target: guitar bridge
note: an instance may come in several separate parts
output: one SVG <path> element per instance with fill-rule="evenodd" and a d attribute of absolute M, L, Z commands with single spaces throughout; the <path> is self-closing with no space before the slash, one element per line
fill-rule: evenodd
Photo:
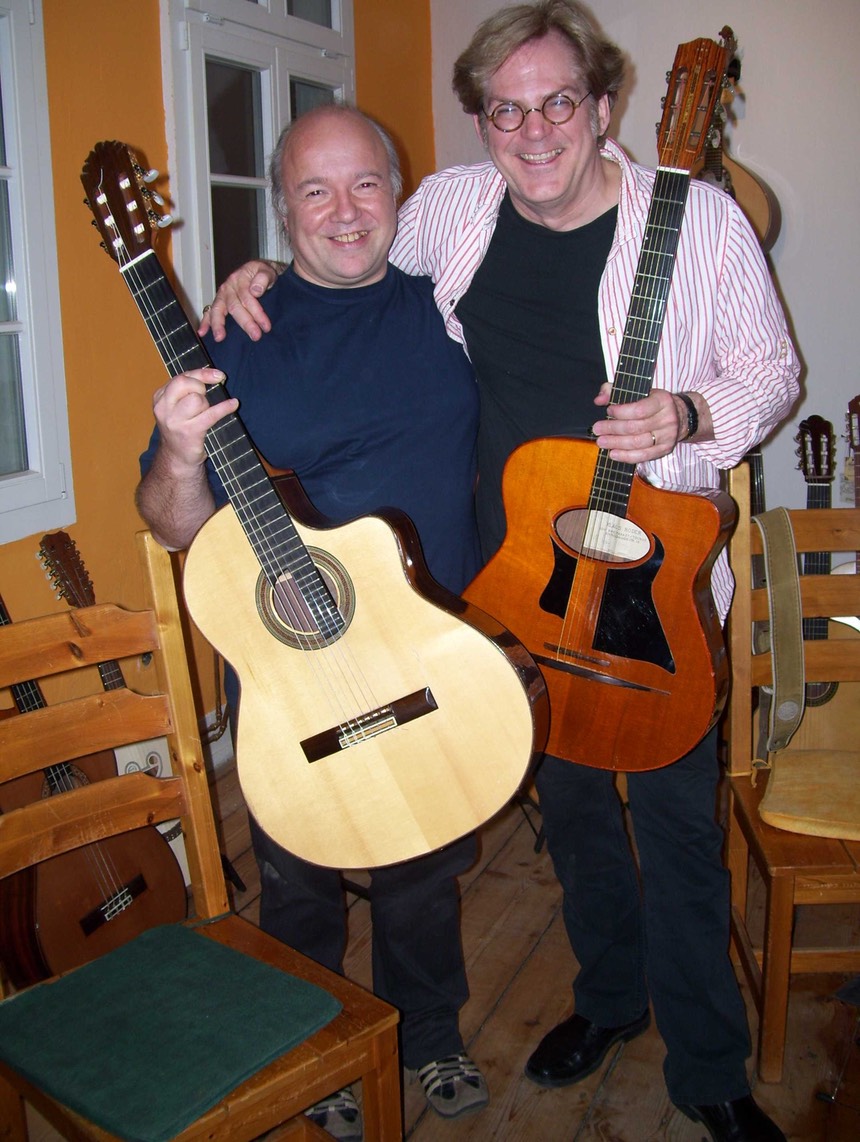
<path fill-rule="evenodd" d="M 308 762 L 314 762 L 355 746 L 427 714 L 438 708 L 431 691 L 428 687 L 355 717 L 347 722 L 327 729 L 300 742 Z"/>

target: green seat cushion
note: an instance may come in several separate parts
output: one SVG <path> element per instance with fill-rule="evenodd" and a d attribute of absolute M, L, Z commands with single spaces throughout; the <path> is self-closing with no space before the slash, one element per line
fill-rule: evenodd
<path fill-rule="evenodd" d="M 41 1089 L 104 1129 L 133 1142 L 167 1142 L 248 1077 L 328 1023 L 342 1009 L 339 1001 L 321 988 L 246 956 L 180 924 L 154 928 L 126 945 L 52 983 L 40 984 L 0 1003 L 0 1057 Z"/>

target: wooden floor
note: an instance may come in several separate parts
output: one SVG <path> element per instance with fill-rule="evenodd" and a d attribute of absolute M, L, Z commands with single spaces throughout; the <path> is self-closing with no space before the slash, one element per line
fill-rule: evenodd
<path fill-rule="evenodd" d="M 488 1142 L 493 1139 L 527 1142 L 696 1142 L 707 1136 L 669 1103 L 662 1076 L 663 1046 L 656 1029 L 614 1050 L 598 1073 L 564 1090 L 541 1090 L 522 1077 L 523 1065 L 543 1034 L 569 1013 L 570 983 L 575 967 L 562 925 L 560 895 L 545 849 L 535 852 L 536 810 L 513 805 L 483 831 L 481 854 L 476 866 L 462 878 L 463 939 L 472 994 L 460 1017 L 466 1047 L 485 1074 L 492 1094 L 488 1109 L 455 1122 L 445 1122 L 427 1108 L 419 1084 L 404 1080 L 404 1135 L 413 1142 Z M 834 997 L 847 977 L 796 977 L 792 987 L 785 1075 L 781 1085 L 758 1085 L 755 1095 L 793 1142 L 855 1142 L 860 1136 L 860 1008 Z M 246 888 L 231 888 L 236 909 L 256 921 L 259 881 L 249 842 L 247 818 L 234 770 L 226 770 L 214 787 L 225 852 Z M 367 902 L 351 895 L 347 974 L 365 985 L 370 983 L 370 927 Z M 851 930 L 860 928 L 857 916 L 838 909 L 829 922 Z M 33 1136 L 40 1142 L 51 1142 L 56 1136 L 49 1131 Z M 812 924 L 828 909 L 807 909 Z M 756 1016 L 748 1000 L 753 1033 Z"/>

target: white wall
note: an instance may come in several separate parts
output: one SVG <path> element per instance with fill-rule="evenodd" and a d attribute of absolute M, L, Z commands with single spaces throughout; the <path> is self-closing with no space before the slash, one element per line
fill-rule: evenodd
<path fill-rule="evenodd" d="M 737 123 L 726 132 L 727 148 L 734 159 L 762 176 L 775 192 L 782 209 L 782 230 L 770 257 L 804 366 L 802 402 L 763 451 L 767 506 L 804 506 L 807 492 L 795 455 L 797 426 L 802 418 L 816 413 L 831 421 L 837 438 L 837 471 L 842 477 L 846 457 L 845 420 L 848 402 L 860 393 L 860 368 L 854 354 L 854 334 L 860 326 L 860 228 L 857 209 L 860 184 L 860 149 L 853 137 L 860 123 L 860 86 L 856 72 L 860 49 L 860 3 L 856 0 L 724 0 L 719 6 L 705 0 L 591 0 L 591 9 L 605 31 L 628 55 L 627 82 L 610 131 L 640 162 L 656 163 L 656 125 L 677 45 L 702 36 L 717 38 L 724 23 L 732 26 L 740 46 L 742 99 L 734 99 Z M 437 165 L 476 161 L 483 156 L 469 119 L 462 113 L 449 85 L 453 63 L 480 21 L 505 5 L 505 0 L 432 0 L 434 106 Z M 833 505 L 851 503 L 838 479 L 833 489 Z"/>

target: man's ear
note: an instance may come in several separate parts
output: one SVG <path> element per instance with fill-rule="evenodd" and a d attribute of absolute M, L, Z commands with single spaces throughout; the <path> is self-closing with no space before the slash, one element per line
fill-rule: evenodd
<path fill-rule="evenodd" d="M 474 129 L 482 145 L 487 148 L 488 144 L 487 125 L 487 121 L 486 116 L 479 114 L 474 114 L 472 118 Z"/>

